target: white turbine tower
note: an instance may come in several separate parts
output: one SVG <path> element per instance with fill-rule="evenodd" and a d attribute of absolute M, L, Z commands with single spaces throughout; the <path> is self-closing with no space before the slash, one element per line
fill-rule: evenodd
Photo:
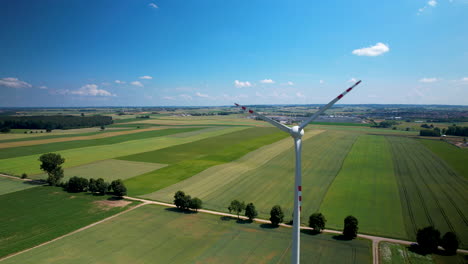
<path fill-rule="evenodd" d="M 242 108 L 242 110 L 247 111 L 251 114 L 255 115 L 285 132 L 290 134 L 293 138 L 295 143 L 295 151 L 296 157 L 294 193 L 294 204 L 293 227 L 292 264 L 298 264 L 300 261 L 300 217 L 302 196 L 301 194 L 302 190 L 301 165 L 301 149 L 302 137 L 304 134 L 304 128 L 321 114 L 332 106 L 362 81 L 358 81 L 326 105 L 321 108 L 314 114 L 305 120 L 298 126 L 288 127 L 272 119 L 247 108 L 236 103 L 235 105 Z"/>

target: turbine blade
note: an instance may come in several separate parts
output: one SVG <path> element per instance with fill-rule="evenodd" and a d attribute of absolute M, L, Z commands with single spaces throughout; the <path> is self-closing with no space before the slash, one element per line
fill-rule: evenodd
<path fill-rule="evenodd" d="M 256 112 L 250 109 L 248 109 L 244 106 L 243 106 L 236 103 L 234 104 L 239 107 L 244 111 L 248 111 L 249 113 L 254 115 L 269 123 L 283 131 L 287 133 L 290 133 L 291 129 L 288 127 L 274 120 Z"/>
<path fill-rule="evenodd" d="M 330 102 L 326 105 L 321 108 L 315 113 L 310 117 L 302 122 L 299 127 L 302 129 L 315 119 L 321 114 L 332 106 L 338 101 L 345 95 L 349 92 L 356 86 L 361 83 L 361 80 L 360 80 L 357 82 L 335 98 Z"/>

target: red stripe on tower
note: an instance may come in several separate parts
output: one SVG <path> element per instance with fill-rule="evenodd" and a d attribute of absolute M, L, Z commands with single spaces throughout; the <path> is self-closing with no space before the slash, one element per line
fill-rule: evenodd
<path fill-rule="evenodd" d="M 341 99 L 343 96 L 343 94 L 341 94 L 336 98 Z"/>
<path fill-rule="evenodd" d="M 298 191 L 301 191 L 302 187 L 300 186 L 298 186 Z"/>
<path fill-rule="evenodd" d="M 353 88 L 349 88 L 345 91 L 347 92 L 351 91 Z"/>
<path fill-rule="evenodd" d="M 299 201 L 303 200 L 302 199 L 302 196 L 299 196 Z"/>
<path fill-rule="evenodd" d="M 241 108 L 244 110 L 246 110 L 246 107 L 242 106 Z"/>
<path fill-rule="evenodd" d="M 253 110 L 249 110 L 249 113 L 253 114 L 255 112 Z"/>
<path fill-rule="evenodd" d="M 299 210 L 302 211 L 302 207 L 300 205 Z"/>
<path fill-rule="evenodd" d="M 235 103 L 236 106 L 239 106 L 239 104 Z"/>

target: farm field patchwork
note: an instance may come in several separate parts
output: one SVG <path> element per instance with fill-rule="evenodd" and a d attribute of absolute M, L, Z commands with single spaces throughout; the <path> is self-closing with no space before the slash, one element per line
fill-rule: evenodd
<path fill-rule="evenodd" d="M 445 161 L 452 168 L 460 175 L 468 179 L 468 148 L 459 148 L 451 144 L 442 141 L 436 140 L 427 140 L 421 139 L 420 142 L 422 143 L 430 150 Z"/>
<path fill-rule="evenodd" d="M 162 207 L 151 205 L 146 205 L 71 236 L 65 238 L 6 260 L 2 263 L 24 263 L 32 260 L 35 264 L 48 263 L 95 263 L 98 259 L 98 263 L 256 263 L 290 263 L 291 230 L 287 228 L 271 228 L 267 225 L 260 225 L 256 223 L 248 223 L 240 224 L 234 219 L 204 214 L 186 214 Z M 301 234 L 301 257 L 304 263 L 371 263 L 371 243 L 367 240 L 340 241 L 327 234 L 315 235 Z"/>
<path fill-rule="evenodd" d="M 22 146 L 3 148 L 0 154 L 0 159 L 11 158 L 29 155 L 66 150 L 71 149 L 114 144 L 129 141 L 165 136 L 177 133 L 188 132 L 201 129 L 199 128 L 167 128 L 159 127 L 157 128 L 150 128 L 146 130 L 133 130 L 103 134 L 86 137 L 72 138 L 64 138 L 44 140 L 19 142 L 3 143 L 3 145 L 26 144 L 36 144 L 29 146 Z M 57 142 L 62 140 L 65 142 Z"/>
<path fill-rule="evenodd" d="M 137 153 L 151 151 L 177 145 L 212 137 L 235 131 L 246 129 L 246 127 L 230 127 L 222 130 L 210 131 L 185 138 L 177 138 L 165 136 L 137 140 L 133 140 L 120 143 L 105 145 L 65 150 L 59 152 L 65 159 L 64 168 L 72 167 L 102 160 L 115 158 L 120 156 L 129 155 Z M 38 159 L 41 154 L 4 159 L 0 159 L 0 172 L 12 175 L 20 175 L 24 172 L 30 175 L 39 174 L 43 172 L 39 169 L 40 163 Z"/>
<path fill-rule="evenodd" d="M 290 147 L 257 168 L 235 175 L 214 169 L 200 176 L 212 179 L 220 184 L 216 187 L 211 184 L 203 185 L 197 184 L 203 180 L 196 176 L 197 182 L 189 180 L 181 182 L 177 186 L 172 186 L 144 197 L 168 202 L 172 202 L 175 191 L 181 190 L 194 197 L 198 197 L 203 200 L 205 208 L 221 211 L 227 211 L 227 207 L 232 200 L 236 199 L 243 200 L 247 203 L 253 202 L 259 213 L 259 217 L 268 218 L 271 207 L 276 204 L 280 205 L 285 213 L 285 221 L 290 221 L 292 214 L 292 205 L 294 173 L 294 160 L 293 141 L 289 138 Z M 335 131 L 327 131 L 305 140 L 303 144 L 303 188 L 304 198 L 302 206 L 303 216 L 309 215 L 319 209 L 322 200 L 326 193 L 329 186 L 339 171 L 342 163 L 353 143 L 359 134 Z M 301 221 L 306 222 L 307 217 L 303 217 Z"/>
<path fill-rule="evenodd" d="M 403 219 L 398 187 L 394 173 L 393 163 L 390 146 L 384 136 L 366 135 L 361 135 L 356 141 L 344 161 L 342 168 L 329 189 L 321 206 L 320 211 L 324 214 L 327 219 L 327 227 L 337 229 L 343 229 L 343 220 L 346 216 L 351 215 L 355 216 L 359 221 L 359 231 L 386 236 L 403 238 L 407 237 Z"/>
<path fill-rule="evenodd" d="M 408 246 L 386 242 L 380 242 L 379 245 L 380 263 L 384 264 L 405 263 L 428 264 L 437 264 L 460 263 L 465 263 L 463 254 L 461 254 L 450 256 L 446 256 L 434 254 L 422 255 L 415 253 L 410 250 Z"/>
<path fill-rule="evenodd" d="M 7 140 L 23 140 L 21 139 L 29 140 L 42 137 L 49 136 L 57 136 L 72 135 L 92 133 L 97 133 L 101 132 L 100 127 L 93 127 L 89 128 L 85 128 L 69 129 L 64 130 L 60 129 L 55 129 L 48 133 L 31 133 L 25 134 L 24 132 L 20 133 L 12 133 L 0 134 L 0 142 Z M 107 127 L 106 130 L 112 130 L 112 131 L 124 129 L 125 128 L 111 128 Z M 44 130 L 36 130 L 33 129 L 29 130 L 23 130 L 26 131 L 46 131 Z"/>
<path fill-rule="evenodd" d="M 111 196 L 95 196 L 83 193 L 72 194 L 64 192 L 61 188 L 46 186 L 37 187 L 2 195 L 0 197 L 0 257 L 23 250 L 65 234 L 124 210 L 129 205 L 122 207 L 112 207 L 107 205 L 110 201 L 106 200 Z"/>
<path fill-rule="evenodd" d="M 123 180 L 129 178 L 155 170 L 167 166 L 163 164 L 139 162 L 111 159 L 108 160 L 105 160 L 65 169 L 63 181 L 65 181 L 71 177 L 76 176 L 87 178 L 102 178 L 106 181 L 110 182 L 114 180 L 121 179 Z M 38 174 L 30 177 L 36 179 L 46 179 L 48 174 Z"/>
<path fill-rule="evenodd" d="M 18 179 L 18 180 L 5 177 L 0 177 L 0 195 L 1 195 L 18 191 L 30 188 L 37 186 L 36 185 L 23 181 Z"/>
<path fill-rule="evenodd" d="M 418 229 L 431 225 L 438 229 L 443 234 L 449 231 L 455 232 L 460 239 L 461 247 L 466 248 L 468 245 L 467 227 L 468 223 L 466 215 L 468 211 L 468 196 L 465 194 L 468 189 L 468 184 L 465 178 L 456 174 L 446 163 L 424 146 L 420 141 L 408 138 L 400 137 L 387 137 L 390 142 L 394 161 L 395 173 L 400 191 L 400 195 L 403 209 L 403 214 L 408 235 L 410 239 L 414 240 Z"/>
<path fill-rule="evenodd" d="M 118 158 L 127 160 L 147 162 L 154 162 L 171 165 L 164 168 L 126 180 L 125 182 L 129 190 L 129 195 L 141 195 L 153 192 L 176 183 L 192 176 L 212 166 L 235 160 L 252 151 L 266 144 L 270 144 L 286 137 L 286 134 L 273 128 L 250 128 L 244 130 L 205 139 L 154 151 L 137 154 Z"/>

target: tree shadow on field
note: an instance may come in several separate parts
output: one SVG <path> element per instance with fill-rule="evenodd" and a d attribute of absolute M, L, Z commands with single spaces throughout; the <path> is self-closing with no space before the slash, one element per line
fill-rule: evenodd
<path fill-rule="evenodd" d="M 249 224 L 253 222 L 253 221 L 246 219 L 238 219 L 237 218 L 236 223 L 241 224 Z"/>
<path fill-rule="evenodd" d="M 44 180 L 26 180 L 28 181 L 23 181 L 23 184 L 31 185 L 35 186 L 42 185 L 44 185 L 48 183 Z"/>
<path fill-rule="evenodd" d="M 122 197 L 116 196 L 112 196 L 107 199 L 109 201 L 119 201 L 125 199 Z"/>
<path fill-rule="evenodd" d="M 314 236 L 321 234 L 321 232 L 314 230 L 306 229 L 304 230 L 305 229 L 301 230 L 301 233 Z"/>
<path fill-rule="evenodd" d="M 230 221 L 235 219 L 235 218 L 228 216 L 222 216 L 221 215 L 220 220 L 225 221 Z"/>
<path fill-rule="evenodd" d="M 169 208 L 164 209 L 167 211 L 179 213 L 190 214 L 195 214 L 198 212 L 190 210 L 185 210 L 173 207 Z"/>
<path fill-rule="evenodd" d="M 341 235 L 334 235 L 332 238 L 336 240 L 343 241 L 350 241 L 354 239 L 355 238 L 351 238 L 347 236 Z"/>
<path fill-rule="evenodd" d="M 275 229 L 279 227 L 279 226 L 271 224 L 272 223 L 264 223 L 260 225 L 261 228 L 268 229 Z"/>

